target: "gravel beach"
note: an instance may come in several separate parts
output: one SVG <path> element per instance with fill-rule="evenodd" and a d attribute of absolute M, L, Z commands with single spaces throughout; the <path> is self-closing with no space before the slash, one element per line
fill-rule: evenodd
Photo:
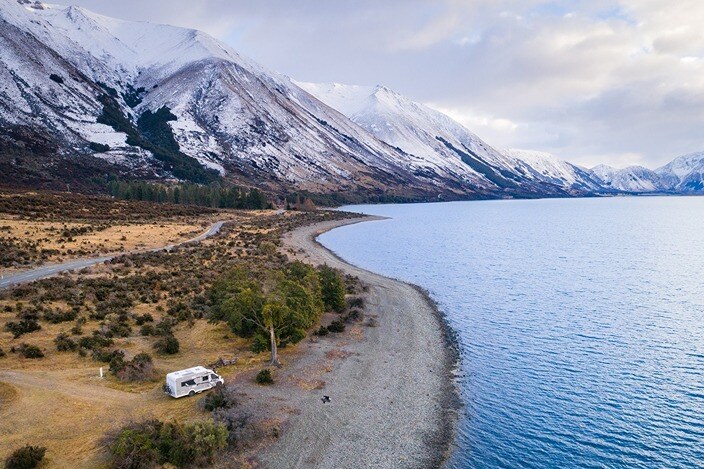
<path fill-rule="evenodd" d="M 338 352 L 346 357 L 325 375 L 324 389 L 287 396 L 296 410 L 279 439 L 259 455 L 258 459 L 265 467 L 317 467 L 332 468 L 387 467 L 441 467 L 448 457 L 454 434 L 458 399 L 451 375 L 456 359 L 443 320 L 427 296 L 414 286 L 378 275 L 348 264 L 314 240 L 319 234 L 342 225 L 375 220 L 371 217 L 325 222 L 300 228 L 284 236 L 284 249 L 297 252 L 295 257 L 314 264 L 326 264 L 358 277 L 369 287 L 366 298 L 366 314 L 377 318 L 378 327 L 365 327 L 361 339 L 337 344 Z M 322 394 L 330 396 L 332 402 L 323 405 L 320 398 Z"/>

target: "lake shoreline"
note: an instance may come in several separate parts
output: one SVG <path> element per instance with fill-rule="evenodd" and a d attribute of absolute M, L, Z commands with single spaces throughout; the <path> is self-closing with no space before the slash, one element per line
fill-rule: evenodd
<path fill-rule="evenodd" d="M 271 466 L 286 465 L 286 457 L 301 451 L 302 432 L 333 435 L 324 451 L 305 450 L 312 454 L 298 456 L 318 467 L 350 467 L 359 463 L 382 467 L 441 467 L 447 462 L 453 449 L 461 403 L 454 375 L 459 359 L 459 350 L 453 331 L 433 300 L 420 287 L 383 276 L 349 264 L 317 241 L 317 237 L 328 231 L 346 225 L 384 219 L 380 217 L 366 216 L 348 219 L 327 221 L 302 227 L 284 235 L 283 244 L 296 258 L 315 264 L 325 263 L 357 277 L 368 287 L 366 310 L 378 318 L 378 326 L 366 328 L 363 342 L 348 347 L 356 359 L 343 369 L 332 370 L 330 378 L 335 387 L 326 388 L 336 399 L 343 428 L 330 428 L 328 421 L 316 417 L 314 408 L 302 410 L 304 424 L 292 426 L 264 459 Z"/>

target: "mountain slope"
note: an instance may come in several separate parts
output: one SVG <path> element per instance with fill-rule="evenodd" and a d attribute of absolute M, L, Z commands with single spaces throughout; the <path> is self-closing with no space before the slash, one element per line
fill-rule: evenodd
<path fill-rule="evenodd" d="M 662 189 L 673 192 L 682 193 L 704 193 L 704 152 L 699 152 L 682 156 L 677 158 L 663 167 L 656 169 L 655 172 L 660 176 L 661 180 Z"/>
<path fill-rule="evenodd" d="M 461 180 L 466 184 L 501 193 L 527 196 L 531 194 L 552 195 L 566 195 L 562 186 L 547 178 L 543 178 L 522 161 L 495 149 L 448 116 L 409 99 L 383 86 L 369 87 L 339 84 L 321 84 L 301 82 L 297 84 L 330 106 L 338 110 L 376 137 L 408 155 L 408 163 L 418 170 L 438 174 L 444 178 Z"/>
<path fill-rule="evenodd" d="M 655 172 L 647 168 L 640 166 L 632 166 L 622 169 L 618 169 L 605 165 L 599 165 L 591 169 L 591 173 L 600 181 L 603 186 L 617 191 L 631 193 L 651 193 L 660 191 L 664 189 L 663 182 L 663 178 Z"/>
<path fill-rule="evenodd" d="M 535 177 L 562 187 L 567 191 L 594 193 L 601 192 L 605 189 L 600 182 L 592 173 L 585 169 L 560 159 L 553 155 L 545 152 L 515 149 L 510 149 L 505 152 L 515 158 L 522 161 L 532 169 Z"/>
<path fill-rule="evenodd" d="M 263 69 L 218 41 L 198 31 L 161 25 L 123 21 L 97 15 L 81 8 L 0 0 L 0 110 L 0 123 L 9 135 L 34 134 L 33 139 L 44 140 L 47 155 L 56 151 L 63 157 L 59 165 L 73 164 L 118 170 L 122 175 L 161 178 L 174 176 L 202 181 L 215 178 L 215 170 L 237 181 L 255 184 L 279 191 L 294 190 L 359 193 L 408 197 L 473 196 L 475 189 L 431 174 L 417 173 L 412 165 L 407 165 L 408 156 L 376 139 L 337 112 L 308 95 L 288 79 Z M 7 150 L 0 164 L 28 171 L 31 164 L 41 167 L 49 163 L 38 156 L 32 161 L 7 157 Z M 3 148 L 20 148 L 28 142 L 15 137 L 7 138 Z M 55 167 L 44 174 L 62 177 L 61 172 Z"/>

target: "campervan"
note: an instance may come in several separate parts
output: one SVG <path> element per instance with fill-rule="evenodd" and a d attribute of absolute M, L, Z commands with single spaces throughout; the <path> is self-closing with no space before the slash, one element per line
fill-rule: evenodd
<path fill-rule="evenodd" d="M 201 366 L 194 367 L 174 372 L 167 374 L 164 389 L 166 393 L 175 398 L 179 398 L 187 395 L 191 396 L 215 387 L 224 384 L 223 378 L 212 370 L 206 368 Z"/>

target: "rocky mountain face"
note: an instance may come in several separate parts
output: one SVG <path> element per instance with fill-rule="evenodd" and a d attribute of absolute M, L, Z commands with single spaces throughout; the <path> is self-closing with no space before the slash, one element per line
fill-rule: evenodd
<path fill-rule="evenodd" d="M 301 190 L 313 192 L 359 194 L 367 196 L 425 198 L 474 196 L 476 189 L 416 171 L 404 153 L 385 144 L 296 86 L 288 78 L 269 72 L 202 32 L 175 27 L 123 21 L 97 15 L 84 9 L 13 0 L 0 0 L 0 124 L 3 129 L 0 164 L 3 176 L 10 174 L 35 183 L 103 177 L 108 171 L 125 177 L 186 179 L 203 183 L 223 175 L 234 181 L 257 185 L 274 191 Z"/>
<path fill-rule="evenodd" d="M 618 169 L 605 165 L 599 165 L 591 169 L 592 173 L 603 186 L 621 192 L 642 193 L 658 192 L 662 187 L 661 177 L 656 172 L 641 166 L 632 166 L 622 169 Z"/>
<path fill-rule="evenodd" d="M 669 191 L 675 193 L 704 193 L 704 152 L 699 152 L 682 156 L 677 158 L 663 167 L 656 169 L 655 172 L 660 178 L 661 186 L 662 190 Z"/>
<path fill-rule="evenodd" d="M 513 157 L 522 161 L 531 168 L 532 173 L 539 179 L 559 186 L 570 193 L 576 195 L 587 193 L 592 194 L 610 192 L 595 175 L 587 169 L 560 159 L 550 153 L 515 149 L 511 149 L 506 152 Z"/>
<path fill-rule="evenodd" d="M 497 150 L 448 116 L 426 106 L 415 102 L 383 86 L 368 87 L 338 84 L 297 83 L 304 89 L 325 103 L 341 112 L 374 136 L 408 155 L 410 164 L 420 171 L 436 174 L 445 179 L 458 180 L 465 184 L 496 193 L 521 192 L 523 196 L 538 195 L 569 195 L 572 189 L 583 194 L 587 187 L 578 188 L 552 177 L 545 177 L 525 161 L 508 153 Z"/>

